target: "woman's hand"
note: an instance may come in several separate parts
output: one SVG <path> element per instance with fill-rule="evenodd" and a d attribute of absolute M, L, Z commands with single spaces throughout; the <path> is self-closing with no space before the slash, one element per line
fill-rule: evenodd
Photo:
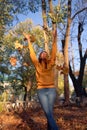
<path fill-rule="evenodd" d="M 30 34 L 23 33 L 24 37 L 25 37 L 24 40 L 26 40 L 30 41 Z"/>
<path fill-rule="evenodd" d="M 24 37 L 25 42 L 27 39 L 29 43 L 30 41 L 32 43 L 36 41 L 36 40 L 35 36 L 28 33 L 29 34 L 24 33 L 23 34 L 25 38 Z"/>

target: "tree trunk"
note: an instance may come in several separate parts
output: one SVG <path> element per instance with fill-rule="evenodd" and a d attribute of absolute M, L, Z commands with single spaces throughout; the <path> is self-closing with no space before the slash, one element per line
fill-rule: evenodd
<path fill-rule="evenodd" d="M 82 85 L 83 78 L 84 74 L 84 71 L 86 63 L 87 53 L 87 49 L 86 51 L 83 58 L 81 60 L 80 64 L 80 68 L 79 75 L 77 77 L 79 78 L 76 78 L 71 68 L 71 65 L 69 65 L 69 73 L 74 86 L 75 91 L 76 95 L 76 97 L 78 97 L 80 101 L 79 102 L 82 102 L 82 97 L 84 92 L 82 91 L 84 91 Z M 78 101 L 76 102 L 78 103 Z"/>
<path fill-rule="evenodd" d="M 65 38 L 64 42 L 65 40 L 64 47 L 64 67 L 68 69 L 69 69 L 69 65 L 68 52 L 68 46 L 70 45 L 68 45 L 70 41 L 70 34 L 71 20 L 71 0 L 68 0 L 68 13 L 67 26 L 66 31 Z M 64 92 L 65 100 L 65 104 L 69 104 L 69 86 L 68 73 L 66 74 L 64 74 Z"/>

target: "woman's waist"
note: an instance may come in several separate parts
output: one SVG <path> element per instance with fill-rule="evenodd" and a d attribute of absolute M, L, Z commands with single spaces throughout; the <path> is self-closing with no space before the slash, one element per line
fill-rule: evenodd
<path fill-rule="evenodd" d="M 49 84 L 45 85 L 41 84 L 43 85 L 39 84 L 38 83 L 37 89 L 48 88 L 55 88 L 55 85 L 53 84 Z"/>

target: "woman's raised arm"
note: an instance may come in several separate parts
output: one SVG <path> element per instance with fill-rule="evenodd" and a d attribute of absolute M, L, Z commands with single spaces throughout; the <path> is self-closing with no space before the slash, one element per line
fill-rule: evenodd
<path fill-rule="evenodd" d="M 53 41 L 52 45 L 51 58 L 51 62 L 54 63 L 55 63 L 56 58 L 57 46 L 57 30 L 55 30 L 55 32 L 53 34 Z"/>
<path fill-rule="evenodd" d="M 34 64 L 35 66 L 38 61 L 37 57 L 36 56 L 35 52 L 32 45 L 30 36 L 32 35 L 24 33 L 23 34 L 25 38 L 28 42 L 28 47 L 30 52 L 30 56 L 32 61 Z"/>

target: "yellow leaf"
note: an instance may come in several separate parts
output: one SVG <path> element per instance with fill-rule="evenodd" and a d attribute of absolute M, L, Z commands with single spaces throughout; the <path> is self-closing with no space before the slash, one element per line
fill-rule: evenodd
<path fill-rule="evenodd" d="M 22 46 L 18 41 L 18 39 L 15 43 L 15 49 L 19 49 L 18 48 L 22 49 L 23 48 L 23 44 Z"/>

